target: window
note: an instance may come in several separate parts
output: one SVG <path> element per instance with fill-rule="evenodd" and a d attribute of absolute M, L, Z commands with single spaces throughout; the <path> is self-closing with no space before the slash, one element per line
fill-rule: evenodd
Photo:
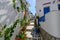
<path fill-rule="evenodd" d="M 50 13 L 50 7 L 44 7 L 44 15 L 48 13 L 49 11 Z"/>
<path fill-rule="evenodd" d="M 58 10 L 60 10 L 60 4 L 58 4 Z"/>

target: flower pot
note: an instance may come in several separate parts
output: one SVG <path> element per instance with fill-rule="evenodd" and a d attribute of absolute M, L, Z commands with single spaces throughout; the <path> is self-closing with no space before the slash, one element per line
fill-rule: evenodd
<path fill-rule="evenodd" d="M 25 40 L 27 38 L 25 34 L 24 36 Z"/>
<path fill-rule="evenodd" d="M 15 40 L 23 40 L 20 38 L 15 38 Z"/>

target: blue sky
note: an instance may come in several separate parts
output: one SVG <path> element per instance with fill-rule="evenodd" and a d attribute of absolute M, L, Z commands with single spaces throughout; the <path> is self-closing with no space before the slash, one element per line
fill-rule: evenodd
<path fill-rule="evenodd" d="M 35 6 L 36 1 L 35 3 L 36 0 L 27 0 L 27 3 L 28 1 L 30 5 L 29 10 L 34 14 L 36 13 L 35 9 L 36 11 Z"/>

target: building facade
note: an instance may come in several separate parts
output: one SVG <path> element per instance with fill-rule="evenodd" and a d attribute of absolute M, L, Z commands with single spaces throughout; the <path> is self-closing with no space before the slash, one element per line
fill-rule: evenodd
<path fill-rule="evenodd" d="M 42 16 L 47 13 L 51 11 L 58 10 L 60 10 L 60 1 L 59 3 L 60 0 L 36 0 L 36 9 L 37 15 L 41 17 Z M 48 11 L 47 12 L 47 10 L 48 10 Z"/>
<path fill-rule="evenodd" d="M 59 14 L 60 15 L 59 9 L 60 11 L 60 0 L 36 0 L 36 15 L 39 16 L 38 23 L 42 24 L 41 25 L 42 30 L 43 29 L 48 33 L 53 36 L 57 38 L 60 38 L 59 34 L 60 36 L 60 30 L 59 32 L 60 26 L 59 28 L 60 24 L 58 20 L 60 19 L 59 16 L 60 18 Z M 43 21 L 43 22 L 42 23 L 42 21 Z"/>

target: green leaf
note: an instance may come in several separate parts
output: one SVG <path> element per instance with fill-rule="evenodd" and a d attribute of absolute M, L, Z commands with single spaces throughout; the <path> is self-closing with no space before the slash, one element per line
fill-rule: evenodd
<path fill-rule="evenodd" d="M 23 3 L 21 3 L 21 7 L 23 11 L 25 8 L 25 4 Z"/>
<path fill-rule="evenodd" d="M 5 24 L 4 27 L 5 28 L 8 26 Z"/>
<path fill-rule="evenodd" d="M 14 34 L 10 33 L 10 37 Z"/>
<path fill-rule="evenodd" d="M 10 40 L 10 37 L 8 36 L 4 36 L 4 40 Z"/>
<path fill-rule="evenodd" d="M 2 32 L 0 30 L 0 37 L 2 37 Z"/>
<path fill-rule="evenodd" d="M 17 4 L 13 3 L 13 8 L 16 9 L 16 5 Z"/>
<path fill-rule="evenodd" d="M 20 21 L 22 27 L 25 23 L 25 20 L 23 19 Z"/>
<path fill-rule="evenodd" d="M 8 35 L 10 33 L 11 29 L 9 28 L 8 27 L 5 31 L 5 35 Z"/>
<path fill-rule="evenodd" d="M 13 33 L 14 32 L 13 28 L 10 33 Z"/>
<path fill-rule="evenodd" d="M 15 0 L 12 1 L 15 2 Z"/>
<path fill-rule="evenodd" d="M 22 0 L 18 0 L 20 1 L 21 4 L 22 2 Z"/>

